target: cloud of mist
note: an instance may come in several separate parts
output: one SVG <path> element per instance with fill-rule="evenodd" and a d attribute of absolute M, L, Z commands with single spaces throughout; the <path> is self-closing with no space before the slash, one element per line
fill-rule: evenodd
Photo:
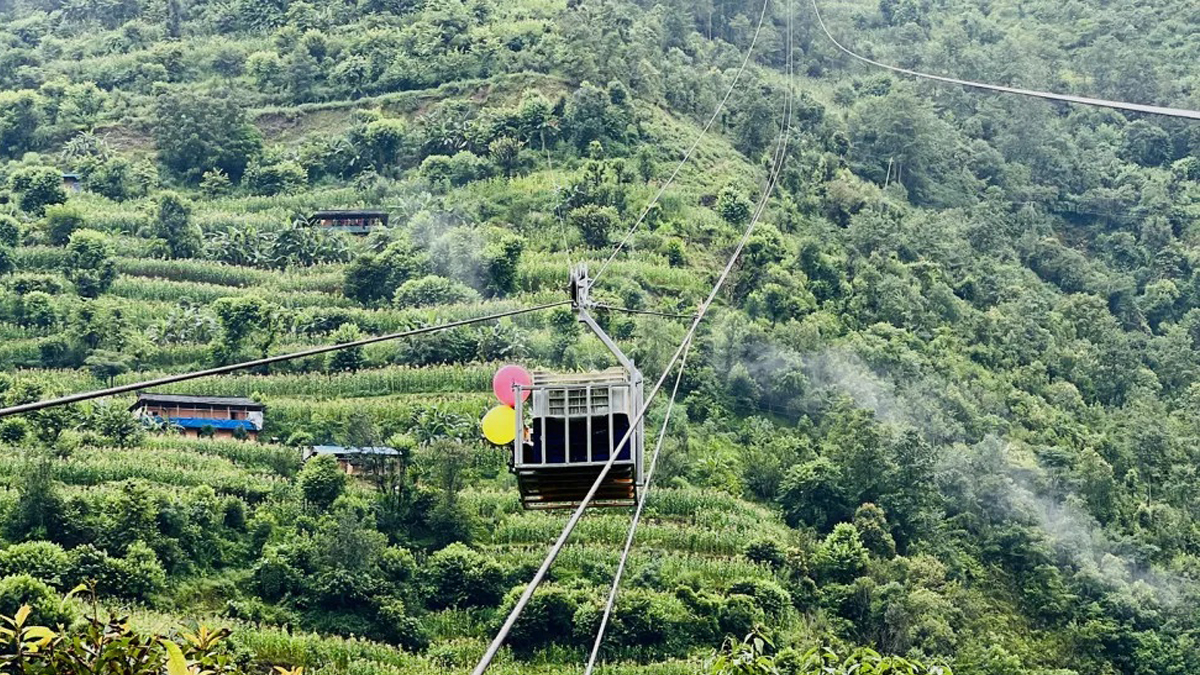
<path fill-rule="evenodd" d="M 1045 486 L 1048 481 L 1044 471 L 1039 467 L 1024 466 L 1013 460 L 1013 446 L 997 438 L 990 437 L 973 448 L 988 457 L 1001 471 L 1007 493 L 1003 502 L 982 504 L 985 508 L 996 510 L 1000 516 L 1035 522 L 1046 536 L 1059 562 L 1097 576 L 1112 586 L 1120 588 L 1142 585 L 1152 590 L 1159 601 L 1172 604 L 1180 599 L 1180 592 L 1188 580 L 1152 568 L 1137 561 L 1132 552 L 1120 542 L 1112 539 L 1097 520 L 1088 513 L 1080 498 L 1072 494 L 1057 494 Z"/>
<path fill-rule="evenodd" d="M 488 277 L 482 254 L 486 242 L 482 234 L 474 228 L 461 222 L 451 215 L 421 211 L 412 218 L 409 224 L 409 233 L 414 243 L 428 251 L 433 272 L 437 275 L 458 280 L 479 291 L 486 287 Z"/>
<path fill-rule="evenodd" d="M 1000 489 L 1000 495 L 985 490 L 976 494 L 981 508 L 1002 520 L 1035 524 L 1043 533 L 1062 566 L 1091 573 L 1115 588 L 1151 589 L 1160 602 L 1172 603 L 1179 599 L 1187 580 L 1139 564 L 1129 546 L 1111 538 L 1100 523 L 1088 513 L 1079 496 L 1052 488 L 1046 472 L 1039 466 L 1015 462 L 1011 445 L 994 435 L 972 438 L 958 422 L 946 399 L 947 383 L 915 378 L 900 382 L 870 365 L 848 348 L 838 347 L 802 354 L 773 344 L 767 349 L 755 348 L 752 358 L 740 359 L 765 390 L 781 371 L 798 367 L 807 381 L 803 408 L 810 413 L 818 412 L 830 393 L 848 396 L 859 407 L 870 411 L 882 422 L 915 429 L 938 447 L 968 447 L 986 461 L 981 464 L 991 476 L 975 473 L 977 480 L 990 480 L 989 489 Z M 948 465 L 961 459 L 947 456 L 943 461 Z"/>

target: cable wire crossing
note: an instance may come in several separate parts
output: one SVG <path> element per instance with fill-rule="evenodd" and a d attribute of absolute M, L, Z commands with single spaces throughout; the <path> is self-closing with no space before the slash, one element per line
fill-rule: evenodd
<path fill-rule="evenodd" d="M 645 479 L 645 483 L 638 496 L 638 500 L 605 605 L 602 616 L 583 675 L 593 675 L 601 646 L 614 609 L 617 596 L 651 487 L 654 474 L 665 438 L 692 343 L 690 338 L 685 338 L 686 344 L 664 418 Z M 788 89 L 782 114 L 783 120 L 780 139 L 774 154 L 775 172 L 773 178 L 769 173 L 764 195 L 755 214 L 755 220 L 761 217 L 765 204 L 781 173 L 792 124 L 794 73 L 793 44 L 793 12 L 792 0 L 788 0 L 787 17 L 786 65 L 788 78 Z"/>
<path fill-rule="evenodd" d="M 593 283 L 597 282 L 616 257 L 629 241 L 654 206 L 673 182 L 720 114 L 736 87 L 750 60 L 764 24 L 767 9 L 770 0 L 764 0 L 756 28 L 742 62 L 724 95 L 705 124 L 666 181 L 643 210 L 636 221 L 593 277 Z"/>
<path fill-rule="evenodd" d="M 1051 100 L 1151 114 L 1196 120 L 1200 120 L 1200 111 L 1086 97 L 997 85 L 930 74 L 886 64 L 861 55 L 842 45 L 831 33 L 824 22 L 816 0 L 811 0 L 817 20 L 826 36 L 838 49 L 854 58 L 874 66 L 915 77 L 1003 93 L 1015 94 Z"/>
<path fill-rule="evenodd" d="M 629 428 L 615 447 L 608 460 L 601 468 L 589 490 L 571 516 L 532 579 L 527 585 L 498 632 L 474 669 L 471 675 L 482 675 L 492 663 L 513 627 L 547 573 L 613 466 L 622 449 L 627 445 L 634 431 L 643 420 L 650 406 L 677 363 L 694 338 L 699 325 L 732 272 L 763 213 L 780 175 L 786 154 L 788 130 L 782 130 L 763 194 L 753 216 L 709 293 L 700 305 L 683 340 L 668 361 L 667 365 L 630 424 Z"/>
<path fill-rule="evenodd" d="M 0 418 L 82 401 L 125 393 L 137 390 L 237 371 L 310 356 L 402 338 L 433 333 L 492 320 L 524 314 L 569 304 L 571 302 L 565 300 L 514 310 L 508 311 L 390 334 L 370 337 L 350 342 L 322 346 L 291 353 L 273 356 L 255 360 L 184 373 L 95 391 L 72 394 L 53 399 L 23 404 L 0 409 Z"/>
<path fill-rule="evenodd" d="M 594 670 L 602 642 L 614 608 L 620 582 L 623 576 L 648 495 L 657 463 L 665 439 L 692 343 L 689 340 L 680 361 L 676 377 L 643 486 L 639 493 L 636 507 L 608 596 L 602 618 L 585 670 L 584 675 L 591 675 Z"/>

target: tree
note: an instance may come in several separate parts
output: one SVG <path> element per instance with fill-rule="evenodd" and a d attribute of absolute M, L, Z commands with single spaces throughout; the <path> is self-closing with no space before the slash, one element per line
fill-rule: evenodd
<path fill-rule="evenodd" d="M 949 142 L 954 132 L 935 117 L 928 104 L 905 90 L 894 90 L 885 96 L 868 97 L 856 104 L 850 120 L 851 157 L 854 170 L 879 184 L 898 179 L 916 202 L 921 203 L 931 197 L 933 176 L 943 157 L 938 150 L 939 144 Z"/>
<path fill-rule="evenodd" d="M 7 246 L 0 245 L 0 275 L 7 275 L 15 269 L 15 264 L 13 249 Z"/>
<path fill-rule="evenodd" d="M 423 277 L 406 281 L 397 288 L 393 300 L 394 305 L 398 308 L 421 307 L 460 303 L 478 299 L 479 295 L 475 290 L 458 281 L 435 275 L 427 275 Z"/>
<path fill-rule="evenodd" d="M 154 134 L 159 158 L 162 163 L 179 176 L 188 180 L 197 180 L 207 171 L 218 168 L 234 180 L 240 179 L 250 159 L 261 148 L 261 137 L 255 127 L 246 120 L 243 106 L 228 96 L 215 97 L 187 88 L 161 92 L 156 98 L 154 110 Z"/>
<path fill-rule="evenodd" d="M 505 575 L 503 568 L 494 560 L 459 543 L 453 543 L 430 556 L 423 570 L 424 579 L 429 588 L 428 603 L 431 608 L 489 607 L 498 604 L 503 594 Z"/>
<path fill-rule="evenodd" d="M 175 40 L 179 39 L 182 35 L 183 12 L 180 0 L 167 0 L 166 33 L 169 38 Z"/>
<path fill-rule="evenodd" d="M 318 512 L 328 509 L 333 503 L 345 490 L 347 483 L 347 476 L 333 456 L 327 455 L 319 455 L 307 461 L 298 476 L 298 483 L 305 500 L 314 506 Z"/>
<path fill-rule="evenodd" d="M 788 523 L 794 526 L 805 524 L 813 526 L 822 531 L 827 530 L 848 514 L 845 494 L 840 484 L 842 477 L 840 469 L 827 458 L 820 457 L 814 460 L 794 466 L 788 470 L 781 485 L 780 501 Z"/>
<path fill-rule="evenodd" d="M 719 215 L 727 222 L 735 226 L 741 226 L 748 222 L 751 214 L 752 204 L 740 191 L 730 184 L 721 189 L 716 202 L 716 209 Z"/>
<path fill-rule="evenodd" d="M 293 192 L 307 183 L 307 173 L 298 162 L 291 160 L 269 162 L 260 158 L 249 165 L 243 178 L 243 183 L 253 194 L 269 196 Z"/>
<path fill-rule="evenodd" d="M 520 141 L 509 136 L 503 136 L 492 141 L 488 147 L 490 159 L 504 172 L 505 176 L 511 178 L 521 166 L 521 155 L 522 145 Z"/>
<path fill-rule="evenodd" d="M 19 222 L 11 216 L 4 214 L 0 214 L 0 245 L 11 247 L 18 245 L 21 234 L 21 227 Z"/>
<path fill-rule="evenodd" d="M 1138 120 L 1128 124 L 1124 130 L 1121 151 L 1122 158 L 1143 166 L 1161 166 L 1171 159 L 1172 148 L 1170 136 L 1161 128 L 1145 120 Z"/>
<path fill-rule="evenodd" d="M 74 284 L 79 295 L 86 298 L 95 298 L 107 290 L 115 279 L 117 274 L 111 245 L 106 235 L 92 230 L 78 230 L 71 235 L 67 248 L 67 255 L 64 261 L 64 276 Z"/>
<path fill-rule="evenodd" d="M 356 372 L 364 366 L 365 360 L 362 346 L 341 349 L 330 353 L 328 361 L 328 371 L 333 372 Z M 332 339 L 335 344 L 339 344 L 356 341 L 362 339 L 363 335 L 358 326 L 353 323 L 345 323 L 333 333 Z"/>
<path fill-rule="evenodd" d="M 525 243 L 521 237 L 505 230 L 495 229 L 490 233 L 489 240 L 484 248 L 483 255 L 486 278 L 485 291 L 494 296 L 503 296 L 516 290 L 517 272 Z"/>
<path fill-rule="evenodd" d="M 171 192 L 164 192 L 158 197 L 155 230 L 155 235 L 165 240 L 172 257 L 177 258 L 187 258 L 197 256 L 202 245 L 202 234 L 198 225 L 190 222 L 191 204 L 177 193 Z"/>
<path fill-rule="evenodd" d="M 215 168 L 203 173 L 199 187 L 202 193 L 210 198 L 222 196 L 226 195 L 231 189 L 231 182 L 229 176 L 219 168 Z"/>
<path fill-rule="evenodd" d="M 22 168 L 13 173 L 9 180 L 10 188 L 20 194 L 19 205 L 21 209 L 33 215 L 40 216 L 44 214 L 48 206 L 65 202 L 67 198 L 67 194 L 62 184 L 62 177 L 59 171 L 50 167 L 37 166 Z"/>
<path fill-rule="evenodd" d="M 74 206 L 60 205 L 49 207 L 45 212 L 46 216 L 45 223 L 46 232 L 50 243 L 61 246 L 67 244 L 74 232 L 86 226 L 86 221 L 81 211 Z"/>
<path fill-rule="evenodd" d="M 95 430 L 103 436 L 116 447 L 125 448 L 135 447 L 140 444 L 145 435 L 145 429 L 140 421 L 128 410 L 124 406 L 110 402 L 99 405 L 93 412 L 92 418 Z"/>
<path fill-rule="evenodd" d="M 343 294 L 364 304 L 392 298 L 397 288 L 407 280 L 426 274 L 430 265 L 429 256 L 405 239 L 390 243 L 380 254 L 367 253 L 358 257 L 347 267 L 343 284 Z"/>
<path fill-rule="evenodd" d="M 117 352 L 97 349 L 85 359 L 84 364 L 95 378 L 106 383 L 109 387 L 113 386 L 116 377 L 130 370 L 130 358 Z"/>
<path fill-rule="evenodd" d="M 821 577 L 837 583 L 849 583 L 865 571 L 869 560 L 868 552 L 861 540 L 857 528 L 851 523 L 838 523 L 817 549 L 814 558 L 814 563 Z"/>
<path fill-rule="evenodd" d="M 43 119 L 43 110 L 44 102 L 41 96 L 32 91 L 27 90 L 17 91 L 6 90 L 0 92 L 0 155 L 9 158 L 18 158 L 25 152 L 34 148 L 36 141 L 36 132 Z M 5 67 L 12 67 L 7 62 Z"/>
<path fill-rule="evenodd" d="M 65 517 L 64 502 L 58 491 L 53 475 L 53 466 L 49 457 L 42 453 L 29 459 L 22 470 L 22 479 L 16 483 L 19 495 L 7 523 L 7 533 L 10 541 L 22 541 L 32 539 L 53 539 L 54 535 L 62 531 Z"/>
<path fill-rule="evenodd" d="M 236 357 L 249 338 L 257 336 L 256 345 L 261 355 L 265 356 L 277 336 L 279 328 L 276 306 L 260 298 L 252 296 L 220 298 L 211 305 L 220 326 L 221 333 L 214 348 L 214 356 L 219 363 L 227 363 Z"/>
<path fill-rule="evenodd" d="M 613 207 L 602 207 L 590 204 L 572 210 L 568 214 L 567 219 L 569 224 L 580 231 L 584 240 L 588 246 L 595 248 L 602 248 L 608 245 L 610 233 L 615 227 L 619 219 L 617 212 Z"/>
<path fill-rule="evenodd" d="M 863 503 L 855 512 L 853 520 L 865 548 L 874 555 L 887 559 L 895 556 L 896 551 L 895 542 L 889 531 L 886 516 L 882 508 L 872 503 Z"/>
<path fill-rule="evenodd" d="M 313 89 L 320 74 L 320 67 L 316 59 L 310 51 L 301 44 L 291 51 L 286 63 L 284 76 L 290 96 L 294 102 L 302 102 L 312 97 Z"/>

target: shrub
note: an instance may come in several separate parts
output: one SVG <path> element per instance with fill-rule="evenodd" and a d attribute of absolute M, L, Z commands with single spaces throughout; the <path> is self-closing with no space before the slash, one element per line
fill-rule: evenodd
<path fill-rule="evenodd" d="M 719 622 L 720 629 L 727 635 L 742 636 L 749 634 L 756 626 L 764 622 L 764 613 L 752 597 L 744 595 L 736 594 L 729 597 L 720 611 Z"/>
<path fill-rule="evenodd" d="M 20 223 L 14 217 L 0 213 L 0 244 L 8 246 L 16 246 L 19 242 L 21 231 Z"/>
<path fill-rule="evenodd" d="M 576 594 L 556 585 L 544 585 L 538 588 L 513 626 L 508 638 L 508 644 L 517 652 L 527 654 L 554 642 L 562 636 L 571 637 L 573 633 L 574 620 L 578 605 Z M 513 588 L 511 595 L 514 603 L 516 596 L 520 594 L 523 587 Z"/>
<path fill-rule="evenodd" d="M 339 466 L 335 458 L 328 455 L 320 455 L 308 461 L 300 472 L 299 477 L 299 485 L 305 499 L 317 508 L 321 510 L 327 509 L 344 492 L 347 482 L 347 476 Z"/>
<path fill-rule="evenodd" d="M 143 542 L 139 541 L 129 545 L 125 559 L 113 557 L 90 544 L 79 546 L 69 552 L 70 561 L 67 568 L 68 585 L 94 582 L 98 593 L 143 600 L 163 589 L 166 583 L 166 574 L 155 553 Z"/>
<path fill-rule="evenodd" d="M 493 606 L 499 602 L 504 592 L 505 570 L 494 560 L 459 543 L 454 543 L 433 554 L 427 562 L 423 576 L 428 587 L 428 604 L 434 608 L 484 606 Z"/>
<path fill-rule="evenodd" d="M 45 225 L 48 241 L 53 244 L 61 246 L 67 244 L 74 232 L 85 226 L 85 218 L 79 210 L 73 206 L 62 205 L 50 207 L 46 211 Z"/>
<path fill-rule="evenodd" d="M 71 614 L 64 606 L 59 596 L 45 583 L 27 574 L 21 574 L 0 578 L 0 615 L 13 617 L 22 606 L 29 606 L 32 610 L 26 624 L 31 625 L 53 626 L 69 624 L 72 618 Z"/>
<path fill-rule="evenodd" d="M 590 204 L 572 210 L 567 217 L 568 223 L 573 227 L 579 230 L 587 245 L 594 248 L 601 248 L 608 245 L 610 234 L 619 220 L 618 212 L 612 207 Z"/>
<path fill-rule="evenodd" d="M 388 641 L 397 644 L 407 650 L 416 652 L 425 650 L 429 646 L 430 638 L 421 624 L 416 618 L 408 615 L 404 603 L 398 599 L 393 598 L 384 601 L 380 606 L 377 615 L 377 621 L 380 626 L 381 636 Z"/>
<path fill-rule="evenodd" d="M 851 523 L 839 523 L 819 547 L 814 555 L 814 563 L 821 578 L 840 583 L 848 583 L 861 574 L 866 568 L 868 561 L 868 552 L 861 540 L 857 528 Z"/>
<path fill-rule="evenodd" d="M 117 567 L 123 576 L 121 588 L 117 592 L 125 597 L 144 600 L 149 598 L 152 594 L 160 592 L 166 587 L 166 573 L 156 554 L 146 543 L 139 541 L 129 546 L 125 558 L 118 561 Z"/>
<path fill-rule="evenodd" d="M 48 206 L 65 202 L 68 196 L 62 185 L 62 177 L 59 171 L 50 167 L 26 167 L 13 173 L 10 179 L 10 187 L 20 194 L 19 205 L 21 209 L 34 215 L 40 216 L 44 214 Z"/>
<path fill-rule="evenodd" d="M 20 443 L 27 437 L 29 430 L 28 421 L 18 417 L 16 418 L 9 418 L 0 423 L 0 441 L 10 445 L 16 445 Z"/>
<path fill-rule="evenodd" d="M 622 593 L 614 608 L 608 633 L 608 644 L 613 648 L 650 648 L 660 653 L 667 652 L 673 653 L 685 651 L 690 641 L 689 635 L 702 620 L 691 614 L 680 600 L 644 589 L 631 589 Z M 576 638 L 584 642 L 589 642 L 598 629 L 603 607 L 597 603 L 581 606 L 574 619 Z"/>
<path fill-rule="evenodd" d="M 305 185 L 307 181 L 307 173 L 298 162 L 289 160 L 273 163 L 254 162 L 246 171 L 243 182 L 253 194 L 268 196 L 290 193 Z"/>
<path fill-rule="evenodd" d="M 411 279 L 398 286 L 394 296 L 394 303 L 397 308 L 419 307 L 459 303 L 477 299 L 479 294 L 461 282 L 434 275 L 429 275 L 416 279 Z"/>
<path fill-rule="evenodd" d="M 782 544 L 770 538 L 749 543 L 746 547 L 744 553 L 745 557 L 753 562 L 765 564 L 775 568 L 782 567 L 786 559 L 786 554 Z"/>
<path fill-rule="evenodd" d="M 760 608 L 769 616 L 776 619 L 781 618 L 791 605 L 791 595 L 778 584 L 772 581 L 760 579 L 739 581 L 730 587 L 730 593 L 751 596 Z"/>
<path fill-rule="evenodd" d="M 60 545 L 47 541 L 32 541 L 12 545 L 0 552 L 0 576 L 26 574 L 47 584 L 61 587 L 63 574 L 67 571 L 69 560 L 66 552 Z"/>
<path fill-rule="evenodd" d="M 105 235 L 93 230 L 80 230 L 71 234 L 67 248 L 68 254 L 64 264 L 64 276 L 74 284 L 79 295 L 86 298 L 94 298 L 105 292 L 115 279 L 117 274 L 112 254 L 112 247 Z"/>
<path fill-rule="evenodd" d="M 295 568 L 285 554 L 287 549 L 277 546 L 269 546 L 264 549 L 259 561 L 255 565 L 252 573 L 256 591 L 265 599 L 273 601 L 278 600 L 286 595 L 302 588 L 302 572 Z"/>

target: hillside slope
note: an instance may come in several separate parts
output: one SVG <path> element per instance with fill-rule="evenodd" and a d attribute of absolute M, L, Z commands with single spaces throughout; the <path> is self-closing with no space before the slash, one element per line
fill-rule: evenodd
<path fill-rule="evenodd" d="M 175 0 L 110 2 L 0 1 L 0 323 L 3 399 L 15 403 L 562 299 L 569 261 L 603 261 L 668 178 L 736 77 L 730 101 L 595 292 L 609 305 L 690 314 L 709 289 L 761 195 L 786 96 L 795 112 L 781 184 L 696 343 L 605 653 L 607 673 L 695 673 L 729 639 L 768 636 L 779 672 L 812 672 L 801 655 L 821 645 L 844 655 L 862 646 L 971 674 L 1141 675 L 1194 672 L 1199 666 L 1200 476 L 1200 127 L 899 80 L 852 63 L 824 40 L 806 3 L 768 3 L 761 32 L 754 0 L 708 2 Z M 238 659 L 253 673 L 281 664 L 329 674 L 467 671 L 566 520 L 564 515 L 521 512 L 504 451 L 479 440 L 478 419 L 491 404 L 490 376 L 502 362 L 577 371 L 610 366 L 604 347 L 562 309 L 164 388 L 175 393 L 252 397 L 268 405 L 260 442 L 188 438 L 134 421 L 125 398 L 0 421 L 0 614 L 31 598 L 41 620 L 56 618 L 57 597 L 84 580 L 146 630 L 168 631 L 193 620 L 233 627 Z M 822 1 L 826 22 L 854 48 L 892 64 L 1008 84 L 1167 105 L 1200 107 L 1193 7 L 1177 0 L 1122 7 L 1087 2 Z M 629 515 L 622 509 L 587 514 L 494 672 L 580 673 Z M 607 311 L 601 321 L 651 378 L 659 375 L 687 327 L 683 320 Z M 389 445 L 403 451 L 364 480 L 300 456 L 312 444 Z M 334 208 L 386 209 L 391 224 L 362 238 L 318 229 L 307 216 Z M 788 77 L 787 25 L 792 24 L 795 75 Z M 63 173 L 78 174 L 78 191 L 63 190 Z"/>

